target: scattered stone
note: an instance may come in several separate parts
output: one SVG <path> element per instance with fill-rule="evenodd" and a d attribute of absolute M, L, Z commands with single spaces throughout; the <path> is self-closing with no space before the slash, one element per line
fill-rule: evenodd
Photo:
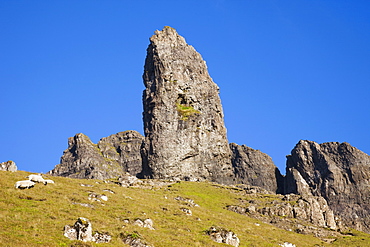
<path fill-rule="evenodd" d="M 108 192 L 112 194 L 114 194 L 116 193 L 112 190 L 108 189 L 104 189 L 103 191 Z"/>
<path fill-rule="evenodd" d="M 143 183 L 141 180 L 136 177 L 129 174 L 130 173 L 126 173 L 122 175 L 121 175 L 118 179 L 119 184 L 124 187 L 138 186 L 139 185 Z"/>
<path fill-rule="evenodd" d="M 90 204 L 84 203 L 82 203 L 72 202 L 73 205 L 79 205 L 84 207 L 93 208 L 94 208 L 94 206 Z"/>
<path fill-rule="evenodd" d="M 85 187 L 93 187 L 93 185 L 87 184 L 80 184 L 80 186 Z"/>
<path fill-rule="evenodd" d="M 135 232 L 134 233 L 128 234 L 121 234 L 121 238 L 124 244 L 126 244 L 132 247 L 152 247 L 152 246 L 147 244 L 143 241 L 141 236 L 139 233 Z"/>
<path fill-rule="evenodd" d="M 88 197 L 88 199 L 92 201 L 96 201 L 100 202 L 103 201 L 107 201 L 108 199 L 108 197 L 107 196 L 103 194 L 103 195 L 92 192 L 91 192 Z"/>
<path fill-rule="evenodd" d="M 108 243 L 110 242 L 112 237 L 107 233 L 103 233 L 97 232 L 93 235 L 94 242 L 99 243 Z"/>
<path fill-rule="evenodd" d="M 298 233 L 313 235 L 322 239 L 328 237 L 337 236 L 337 230 L 344 230 L 340 219 L 335 217 L 332 211 L 323 197 L 307 196 L 302 196 L 293 194 L 285 195 L 248 194 L 248 197 L 253 196 L 253 200 L 240 199 L 240 205 L 231 205 L 227 206 L 228 210 L 241 214 L 244 214 L 283 229 L 288 230 L 293 230 Z"/>
<path fill-rule="evenodd" d="M 288 242 L 286 242 L 282 244 L 279 244 L 280 246 L 285 247 L 295 247 L 297 246 Z"/>
<path fill-rule="evenodd" d="M 9 160 L 9 161 L 4 162 L 0 163 L 0 171 L 10 171 L 14 172 L 17 171 L 17 167 L 14 161 Z"/>
<path fill-rule="evenodd" d="M 194 202 L 194 200 L 188 198 L 184 198 L 180 196 L 178 196 L 174 198 L 175 200 L 182 201 L 186 202 L 188 206 L 193 207 L 199 207 L 199 205 Z"/>
<path fill-rule="evenodd" d="M 136 219 L 133 223 L 133 225 L 136 225 L 141 227 L 148 228 L 151 230 L 155 230 L 155 228 L 153 226 L 153 222 L 152 220 L 148 218 L 148 219 L 143 220 L 139 219 Z"/>
<path fill-rule="evenodd" d="M 181 208 L 181 212 L 182 211 L 186 213 L 186 215 L 191 216 L 192 215 L 192 211 L 190 209 L 186 208 Z"/>
<path fill-rule="evenodd" d="M 240 241 L 236 234 L 231 231 L 218 227 L 212 226 L 208 231 L 207 229 L 206 234 L 210 236 L 212 240 L 218 243 L 225 243 L 233 246 L 238 247 L 240 243 Z"/>

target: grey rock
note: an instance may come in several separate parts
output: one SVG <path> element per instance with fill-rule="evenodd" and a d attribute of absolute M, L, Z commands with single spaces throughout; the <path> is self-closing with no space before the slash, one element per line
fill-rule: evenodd
<path fill-rule="evenodd" d="M 9 160 L 9 161 L 4 162 L 0 163 L 0 171 L 10 171 L 14 172 L 17 171 L 17 167 L 14 161 Z"/>
<path fill-rule="evenodd" d="M 240 242 L 240 241 L 236 234 L 231 231 L 218 227 L 213 226 L 205 233 L 210 236 L 212 240 L 218 243 L 223 243 L 237 247 L 239 246 Z"/>
<path fill-rule="evenodd" d="M 94 242 L 97 243 L 108 243 L 110 242 L 112 238 L 108 233 L 104 233 L 96 232 L 93 236 Z"/>
<path fill-rule="evenodd" d="M 103 138 L 96 144 L 92 143 L 90 139 L 85 135 L 81 133 L 74 136 L 68 139 L 68 148 L 64 152 L 60 162 L 49 174 L 56 176 L 61 176 L 74 178 L 105 179 L 116 178 L 129 172 L 135 175 L 141 171 L 142 164 L 141 159 L 140 149 L 143 137 L 137 131 L 125 131 Z"/>
<path fill-rule="evenodd" d="M 143 93 L 143 102 L 144 110 L 143 115 L 145 139 L 142 152 L 143 160 L 143 170 L 142 177 L 149 178 L 157 178 L 196 181 L 208 180 L 223 183 L 231 183 L 233 179 L 233 173 L 230 159 L 231 153 L 227 140 L 223 117 L 223 112 L 219 94 L 219 88 L 212 80 L 208 73 L 206 64 L 199 53 L 191 46 L 171 27 L 164 27 L 163 31 L 158 31 L 151 37 L 144 68 L 143 80 L 146 88 Z"/>
<path fill-rule="evenodd" d="M 141 180 L 136 177 L 131 175 L 128 173 L 122 175 L 118 178 L 118 182 L 121 186 L 126 187 L 137 186 L 143 183 Z"/>
<path fill-rule="evenodd" d="M 110 159 L 116 160 L 122 166 L 123 170 L 133 176 L 135 176 L 142 171 L 142 160 L 140 151 L 142 143 L 144 138 L 141 134 L 136 131 L 129 131 L 120 132 L 118 133 L 101 139 L 97 144 L 102 153 L 105 158 Z"/>
<path fill-rule="evenodd" d="M 149 245 L 143 241 L 140 234 L 136 232 L 134 232 L 134 233 L 122 235 L 122 239 L 123 243 L 128 245 L 132 247 L 151 247 L 153 246 Z"/>
<path fill-rule="evenodd" d="M 269 191 L 276 193 L 282 193 L 281 188 L 283 188 L 284 180 L 283 182 L 283 177 L 278 169 L 273 162 L 270 156 L 258 150 L 253 149 L 244 145 L 238 145 L 234 143 L 230 143 L 230 148 L 232 152 L 232 163 L 234 170 L 236 180 L 236 184 L 237 183 L 245 184 L 253 186 L 258 186 Z"/>
<path fill-rule="evenodd" d="M 370 192 L 369 188 L 370 184 L 370 156 L 347 143 L 330 142 L 321 144 L 305 140 L 301 140 L 295 147 L 287 158 L 285 193 L 293 193 L 305 195 L 309 195 L 322 196 L 327 200 L 329 207 L 333 210 L 334 214 L 340 216 L 346 225 L 365 232 L 370 232 Z"/>
<path fill-rule="evenodd" d="M 65 236 L 72 240 L 80 240 L 84 242 L 88 242 L 93 241 L 92 231 L 92 227 L 90 222 L 87 218 L 80 217 L 75 223 L 73 226 L 66 225 L 64 228 L 64 236 Z"/>
<path fill-rule="evenodd" d="M 253 196 L 254 199 L 247 202 L 241 198 L 241 205 L 231 205 L 227 206 L 227 209 L 234 212 L 252 217 L 277 226 L 286 230 L 295 229 L 296 232 L 305 234 L 309 234 L 320 237 L 324 237 L 333 236 L 333 232 L 339 230 L 344 230 L 342 223 L 334 214 L 323 197 L 310 195 L 303 196 L 294 194 L 280 195 L 273 195 L 276 199 L 269 202 L 265 199 L 267 195 L 265 194 L 257 194 Z"/>

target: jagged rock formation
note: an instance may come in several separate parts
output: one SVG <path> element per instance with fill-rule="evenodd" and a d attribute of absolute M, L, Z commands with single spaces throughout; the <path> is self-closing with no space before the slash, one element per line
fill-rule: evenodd
<path fill-rule="evenodd" d="M 98 143 L 98 147 L 101 151 L 104 157 L 110 159 L 116 160 L 122 166 L 124 171 L 134 176 L 141 172 L 142 168 L 142 160 L 140 150 L 144 137 L 136 131 L 128 131 L 121 132 L 101 139 Z"/>
<path fill-rule="evenodd" d="M 295 147 L 287 158 L 285 193 L 294 193 L 304 195 L 309 195 L 322 196 L 327 200 L 330 207 L 336 215 L 340 215 L 346 225 L 359 230 L 370 232 L 370 192 L 369 188 L 370 184 L 370 156 L 346 143 L 331 142 L 320 144 L 311 141 L 301 140 Z"/>
<path fill-rule="evenodd" d="M 14 172 L 17 171 L 17 167 L 14 161 L 9 160 L 9 161 L 4 162 L 0 163 L 0 171 L 10 171 Z"/>
<path fill-rule="evenodd" d="M 143 138 L 137 131 L 125 131 L 103 138 L 96 144 L 92 143 L 90 139 L 85 135 L 80 133 L 68 139 L 68 148 L 65 150 L 60 162 L 49 174 L 57 176 L 62 176 L 76 178 L 87 178 L 102 179 L 115 178 L 120 176 L 124 176 L 127 172 L 133 175 L 135 175 L 141 171 L 142 164 L 140 150 Z"/>
<path fill-rule="evenodd" d="M 237 186 L 244 189 L 245 194 L 241 193 L 239 205 L 231 205 L 227 206 L 228 210 L 241 214 L 247 215 L 265 222 L 290 231 L 294 231 L 298 233 L 315 235 L 316 237 L 325 238 L 338 235 L 337 234 L 336 230 L 344 230 L 345 228 L 339 218 L 335 216 L 333 212 L 329 207 L 326 200 L 323 197 L 319 196 L 306 195 L 304 196 L 292 194 L 283 195 L 275 194 L 270 194 L 259 187 L 249 186 Z"/>
<path fill-rule="evenodd" d="M 223 112 L 219 96 L 219 89 L 208 74 L 207 67 L 200 54 L 196 52 L 194 48 L 186 43 L 185 39 L 177 34 L 176 30 L 170 27 L 165 27 L 162 31 L 158 31 L 151 37 L 144 68 L 143 80 L 146 88 L 143 93 L 143 100 L 144 110 L 143 115 L 145 138 L 145 145 L 143 151 L 143 177 L 150 178 L 164 178 L 196 181 L 205 179 L 225 183 L 231 183 L 233 175 L 230 159 L 231 154 L 226 135 L 226 130 L 223 119 Z"/>
<path fill-rule="evenodd" d="M 270 191 L 277 193 L 282 193 L 281 189 L 284 183 L 283 177 L 278 169 L 274 164 L 270 156 L 258 150 L 253 149 L 244 145 L 238 145 L 234 143 L 230 143 L 230 148 L 232 152 L 232 163 L 234 170 L 235 175 L 236 183 L 246 184 L 254 186 L 258 186 Z"/>

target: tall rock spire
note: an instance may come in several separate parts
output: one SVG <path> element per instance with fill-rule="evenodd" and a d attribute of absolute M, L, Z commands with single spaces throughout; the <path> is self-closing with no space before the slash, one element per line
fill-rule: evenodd
<path fill-rule="evenodd" d="M 208 73 L 206 64 L 199 53 L 191 46 L 171 27 L 164 27 L 163 31 L 158 31 L 151 37 L 144 68 L 143 80 L 146 87 L 143 93 L 143 104 L 144 110 L 143 115 L 145 138 L 145 144 L 143 148 L 143 177 L 179 179 L 195 181 L 204 179 L 224 183 L 230 183 L 233 178 L 232 166 L 230 160 L 231 154 L 226 135 L 226 129 L 224 125 L 222 105 L 219 96 L 219 89 Z"/>

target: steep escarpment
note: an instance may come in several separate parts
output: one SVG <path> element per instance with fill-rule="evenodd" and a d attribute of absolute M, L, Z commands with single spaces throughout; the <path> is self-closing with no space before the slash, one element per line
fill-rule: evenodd
<path fill-rule="evenodd" d="M 49 174 L 56 176 L 60 176 L 76 178 L 85 178 L 104 179 L 113 178 L 124 175 L 127 172 L 133 175 L 135 175 L 141 171 L 141 160 L 140 149 L 143 137 L 137 131 L 125 131 L 103 138 L 96 144 L 92 143 L 90 139 L 85 135 L 80 133 L 68 139 L 68 147 L 64 152 L 60 162 Z"/>
<path fill-rule="evenodd" d="M 208 73 L 206 64 L 199 53 L 191 46 L 171 27 L 165 27 L 162 31 L 158 31 L 151 37 L 144 68 L 143 80 L 146 88 L 143 93 L 143 102 L 144 110 L 143 114 L 145 141 L 143 152 L 143 177 L 150 178 L 166 178 L 196 181 L 205 179 L 224 183 L 231 183 L 233 178 L 232 166 L 230 158 L 231 154 L 226 135 L 226 129 L 224 125 L 223 112 L 219 94 L 219 89 Z"/>
<path fill-rule="evenodd" d="M 247 185 L 258 186 L 272 192 L 278 193 L 282 193 L 283 182 L 283 177 L 278 169 L 273 162 L 270 156 L 258 150 L 253 149 L 244 145 L 238 145 L 234 143 L 230 143 L 230 147 L 232 152 L 232 163 L 234 171 L 236 183 L 247 184 Z"/>
<path fill-rule="evenodd" d="M 335 214 L 340 216 L 347 225 L 363 231 L 370 232 L 370 192 L 369 188 L 370 184 L 370 156 L 347 143 L 331 142 L 320 144 L 310 141 L 305 141 L 301 140 L 295 147 L 287 158 L 285 193 L 293 193 L 305 195 L 312 195 L 324 197 Z"/>

